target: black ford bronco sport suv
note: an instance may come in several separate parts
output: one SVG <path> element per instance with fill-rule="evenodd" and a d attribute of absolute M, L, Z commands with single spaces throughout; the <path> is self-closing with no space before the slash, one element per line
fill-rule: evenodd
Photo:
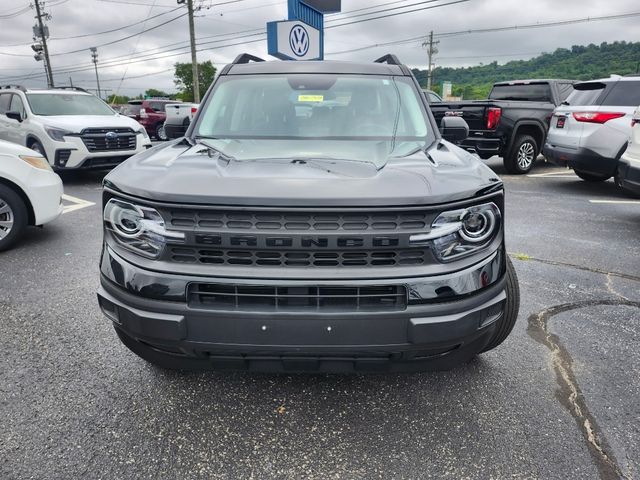
<path fill-rule="evenodd" d="M 471 154 L 446 141 L 466 138 L 469 129 L 461 118 L 445 117 L 439 132 L 427 102 L 410 70 L 390 54 L 368 65 L 348 62 L 267 62 L 244 53 L 223 70 L 210 89 L 185 137 L 140 153 L 111 172 L 104 180 L 104 245 L 98 302 L 124 344 L 143 359 L 163 367 L 178 369 L 225 368 L 274 371 L 394 371 L 450 368 L 502 343 L 514 326 L 519 308 L 519 285 L 504 246 L 504 190 L 498 177 Z"/>

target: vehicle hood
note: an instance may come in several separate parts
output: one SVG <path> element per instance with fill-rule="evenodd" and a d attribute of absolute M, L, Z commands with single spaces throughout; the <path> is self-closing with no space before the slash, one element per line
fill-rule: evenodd
<path fill-rule="evenodd" d="M 141 125 L 136 121 L 126 116 L 118 114 L 112 115 L 91 115 L 87 116 L 81 115 L 41 116 L 38 117 L 39 121 L 46 126 L 67 130 L 73 133 L 79 133 L 86 128 L 131 128 L 134 130 L 140 129 Z"/>
<path fill-rule="evenodd" d="M 325 159 L 291 159 L 231 160 L 212 152 L 202 145 L 190 146 L 183 140 L 175 140 L 152 148 L 125 161 L 105 178 L 106 186 L 137 197 L 163 202 L 226 205 L 277 206 L 401 206 L 438 204 L 475 197 L 501 188 L 502 183 L 495 173 L 474 156 L 445 141 L 435 142 L 429 149 L 401 158 L 391 158 L 381 167 L 373 163 Z"/>
<path fill-rule="evenodd" d="M 12 143 L 2 140 L 0 140 L 0 155 L 12 155 L 16 156 L 21 155 L 42 156 L 41 155 L 28 148 L 18 144 Z"/>

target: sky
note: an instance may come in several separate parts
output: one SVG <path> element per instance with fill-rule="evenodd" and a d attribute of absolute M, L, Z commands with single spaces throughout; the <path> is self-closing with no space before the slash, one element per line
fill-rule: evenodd
<path fill-rule="evenodd" d="M 440 41 L 435 61 L 438 66 L 464 66 L 531 58 L 543 52 L 552 52 L 557 48 L 617 41 L 640 41 L 640 15 L 605 21 L 596 21 L 533 29 L 516 29 L 486 33 L 473 33 L 437 37 L 442 33 L 527 25 L 640 12 L 640 2 L 635 0 L 467 0 L 456 3 L 452 0 L 342 0 L 342 13 L 325 16 L 325 59 L 370 61 L 387 53 L 393 53 L 411 67 L 426 68 L 427 52 L 423 44 L 431 30 Z M 128 96 L 138 95 L 150 87 L 174 93 L 173 66 L 174 62 L 190 62 L 189 35 L 186 7 L 177 5 L 176 0 L 47 0 L 42 3 L 51 17 L 47 22 L 50 34 L 49 47 L 56 85 L 72 84 L 91 89 L 97 88 L 89 47 L 97 47 L 99 73 L 102 88 Z M 268 59 L 264 30 L 267 21 L 287 19 L 287 0 L 193 0 L 197 8 L 195 23 L 199 62 L 211 60 L 219 69 L 244 51 Z M 46 87 L 43 63 L 34 60 L 31 48 L 35 11 L 29 7 L 31 0 L 1 0 L 0 5 L 0 82 L 36 87 Z M 372 47 L 379 44 L 397 42 L 392 45 Z M 368 19 L 391 14 L 385 18 Z"/>

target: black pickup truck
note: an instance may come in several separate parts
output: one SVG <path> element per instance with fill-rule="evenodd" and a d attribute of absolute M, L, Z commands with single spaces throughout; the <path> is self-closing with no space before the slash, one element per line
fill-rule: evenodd
<path fill-rule="evenodd" d="M 565 100 L 573 90 L 573 80 L 521 80 L 495 83 L 491 91 L 488 100 L 434 103 L 430 106 L 438 123 L 446 116 L 462 117 L 470 127 L 469 137 L 460 143 L 461 147 L 486 159 L 496 155 L 503 157 L 506 170 L 514 174 L 523 174 L 530 171 L 545 142 L 553 110 Z"/>

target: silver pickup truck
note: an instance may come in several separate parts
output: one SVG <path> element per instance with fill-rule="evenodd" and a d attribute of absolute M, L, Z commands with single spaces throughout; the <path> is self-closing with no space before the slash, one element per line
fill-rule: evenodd
<path fill-rule="evenodd" d="M 183 103 L 179 104 L 175 104 L 167 105 L 165 109 L 166 114 L 166 118 L 164 126 L 166 135 L 170 139 L 179 138 L 183 136 L 198 110 L 199 105 L 192 103 Z"/>

